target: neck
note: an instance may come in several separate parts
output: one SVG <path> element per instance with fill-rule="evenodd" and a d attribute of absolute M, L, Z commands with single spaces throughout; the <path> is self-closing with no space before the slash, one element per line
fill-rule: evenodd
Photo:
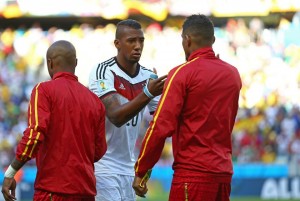
<path fill-rule="evenodd" d="M 130 62 L 126 60 L 121 58 L 121 57 L 118 56 L 116 57 L 118 62 L 124 70 L 126 70 L 130 75 L 134 75 L 136 71 L 137 66 L 137 62 Z"/>

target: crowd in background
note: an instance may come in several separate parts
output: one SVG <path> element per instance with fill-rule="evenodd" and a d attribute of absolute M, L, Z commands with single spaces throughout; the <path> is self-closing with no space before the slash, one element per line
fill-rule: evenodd
<path fill-rule="evenodd" d="M 232 19 L 222 26 L 215 29 L 216 40 L 214 48 L 219 57 L 237 67 L 241 75 L 243 83 L 240 99 L 240 107 L 232 137 L 233 147 L 232 157 L 235 163 L 249 163 L 253 162 L 268 163 L 284 163 L 291 162 L 300 165 L 300 92 L 299 88 L 300 80 L 300 16 L 298 12 L 291 22 L 283 19 L 276 28 L 266 28 L 260 19 L 254 18 L 248 22 L 242 19 Z M 89 71 L 98 61 L 105 60 L 117 54 L 113 43 L 114 39 L 115 25 L 111 24 L 95 27 L 88 24 L 74 25 L 69 31 L 53 27 L 48 30 L 44 30 L 36 23 L 30 28 L 21 28 L 14 29 L 6 28 L 0 29 L 0 168 L 3 168 L 9 164 L 14 154 L 14 147 L 22 135 L 23 130 L 27 127 L 27 108 L 32 88 L 38 82 L 49 79 L 44 60 L 46 51 L 50 44 L 56 40 L 63 39 L 71 41 L 77 49 L 78 61 L 76 72 L 80 82 L 87 85 Z M 177 27 L 164 26 L 154 23 L 144 28 L 145 32 L 145 45 L 140 64 L 149 68 L 155 67 L 160 75 L 166 74 L 169 70 L 185 61 L 184 54 L 181 44 L 181 29 Z M 171 144 L 169 139 L 161 157 L 160 164 L 168 164 L 172 163 Z M 149 116 L 146 116 L 141 138 L 149 120 Z"/>

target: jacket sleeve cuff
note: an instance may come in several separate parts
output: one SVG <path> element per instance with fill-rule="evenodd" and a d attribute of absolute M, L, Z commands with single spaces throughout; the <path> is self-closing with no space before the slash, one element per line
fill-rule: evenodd
<path fill-rule="evenodd" d="M 148 172 L 142 172 L 138 171 L 140 172 L 135 172 L 135 176 L 140 177 L 138 178 L 143 178 L 146 174 Z"/>

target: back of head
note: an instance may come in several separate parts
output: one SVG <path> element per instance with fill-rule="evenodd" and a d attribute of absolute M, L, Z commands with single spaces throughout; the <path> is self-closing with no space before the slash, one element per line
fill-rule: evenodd
<path fill-rule="evenodd" d="M 122 35 L 123 31 L 124 26 L 125 27 L 129 27 L 137 30 L 142 28 L 140 23 L 138 21 L 131 19 L 126 19 L 128 20 L 123 20 L 118 23 L 117 25 L 115 38 L 118 39 L 120 39 Z"/>
<path fill-rule="evenodd" d="M 215 39 L 214 34 L 214 27 L 213 23 L 207 16 L 200 14 L 195 14 L 186 18 L 186 19 L 183 24 L 183 35 L 190 35 L 193 39 L 194 42 L 200 47 L 207 46 L 211 46 L 214 42 Z"/>
<path fill-rule="evenodd" d="M 72 43 L 68 41 L 62 40 L 60 40 L 55 42 L 48 48 L 46 56 L 47 58 L 47 64 L 49 73 L 51 77 L 56 73 L 59 72 L 68 72 L 73 73 L 75 72 L 75 68 L 77 64 L 76 54 L 76 50 Z"/>

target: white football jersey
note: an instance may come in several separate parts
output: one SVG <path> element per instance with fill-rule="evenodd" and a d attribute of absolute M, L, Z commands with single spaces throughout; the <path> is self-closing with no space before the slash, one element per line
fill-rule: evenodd
<path fill-rule="evenodd" d="M 134 165 L 137 157 L 135 154 L 135 146 L 137 138 L 139 134 L 141 122 L 145 108 L 125 124 L 119 128 L 114 125 L 106 117 L 106 131 L 107 151 L 103 157 L 99 161 L 95 163 L 95 174 L 112 174 L 129 175 L 134 176 Z M 91 70 L 89 78 L 89 89 L 95 93 L 99 98 L 107 95 L 110 93 L 117 93 L 121 96 L 120 101 L 122 105 L 133 99 L 142 92 L 144 86 L 147 80 L 153 72 L 150 70 L 138 64 L 136 72 L 133 76 L 127 74 L 117 62 L 116 58 L 115 57 L 98 64 Z M 150 112 L 155 112 L 160 96 L 158 96 L 151 100 L 149 104 L 147 105 Z"/>

